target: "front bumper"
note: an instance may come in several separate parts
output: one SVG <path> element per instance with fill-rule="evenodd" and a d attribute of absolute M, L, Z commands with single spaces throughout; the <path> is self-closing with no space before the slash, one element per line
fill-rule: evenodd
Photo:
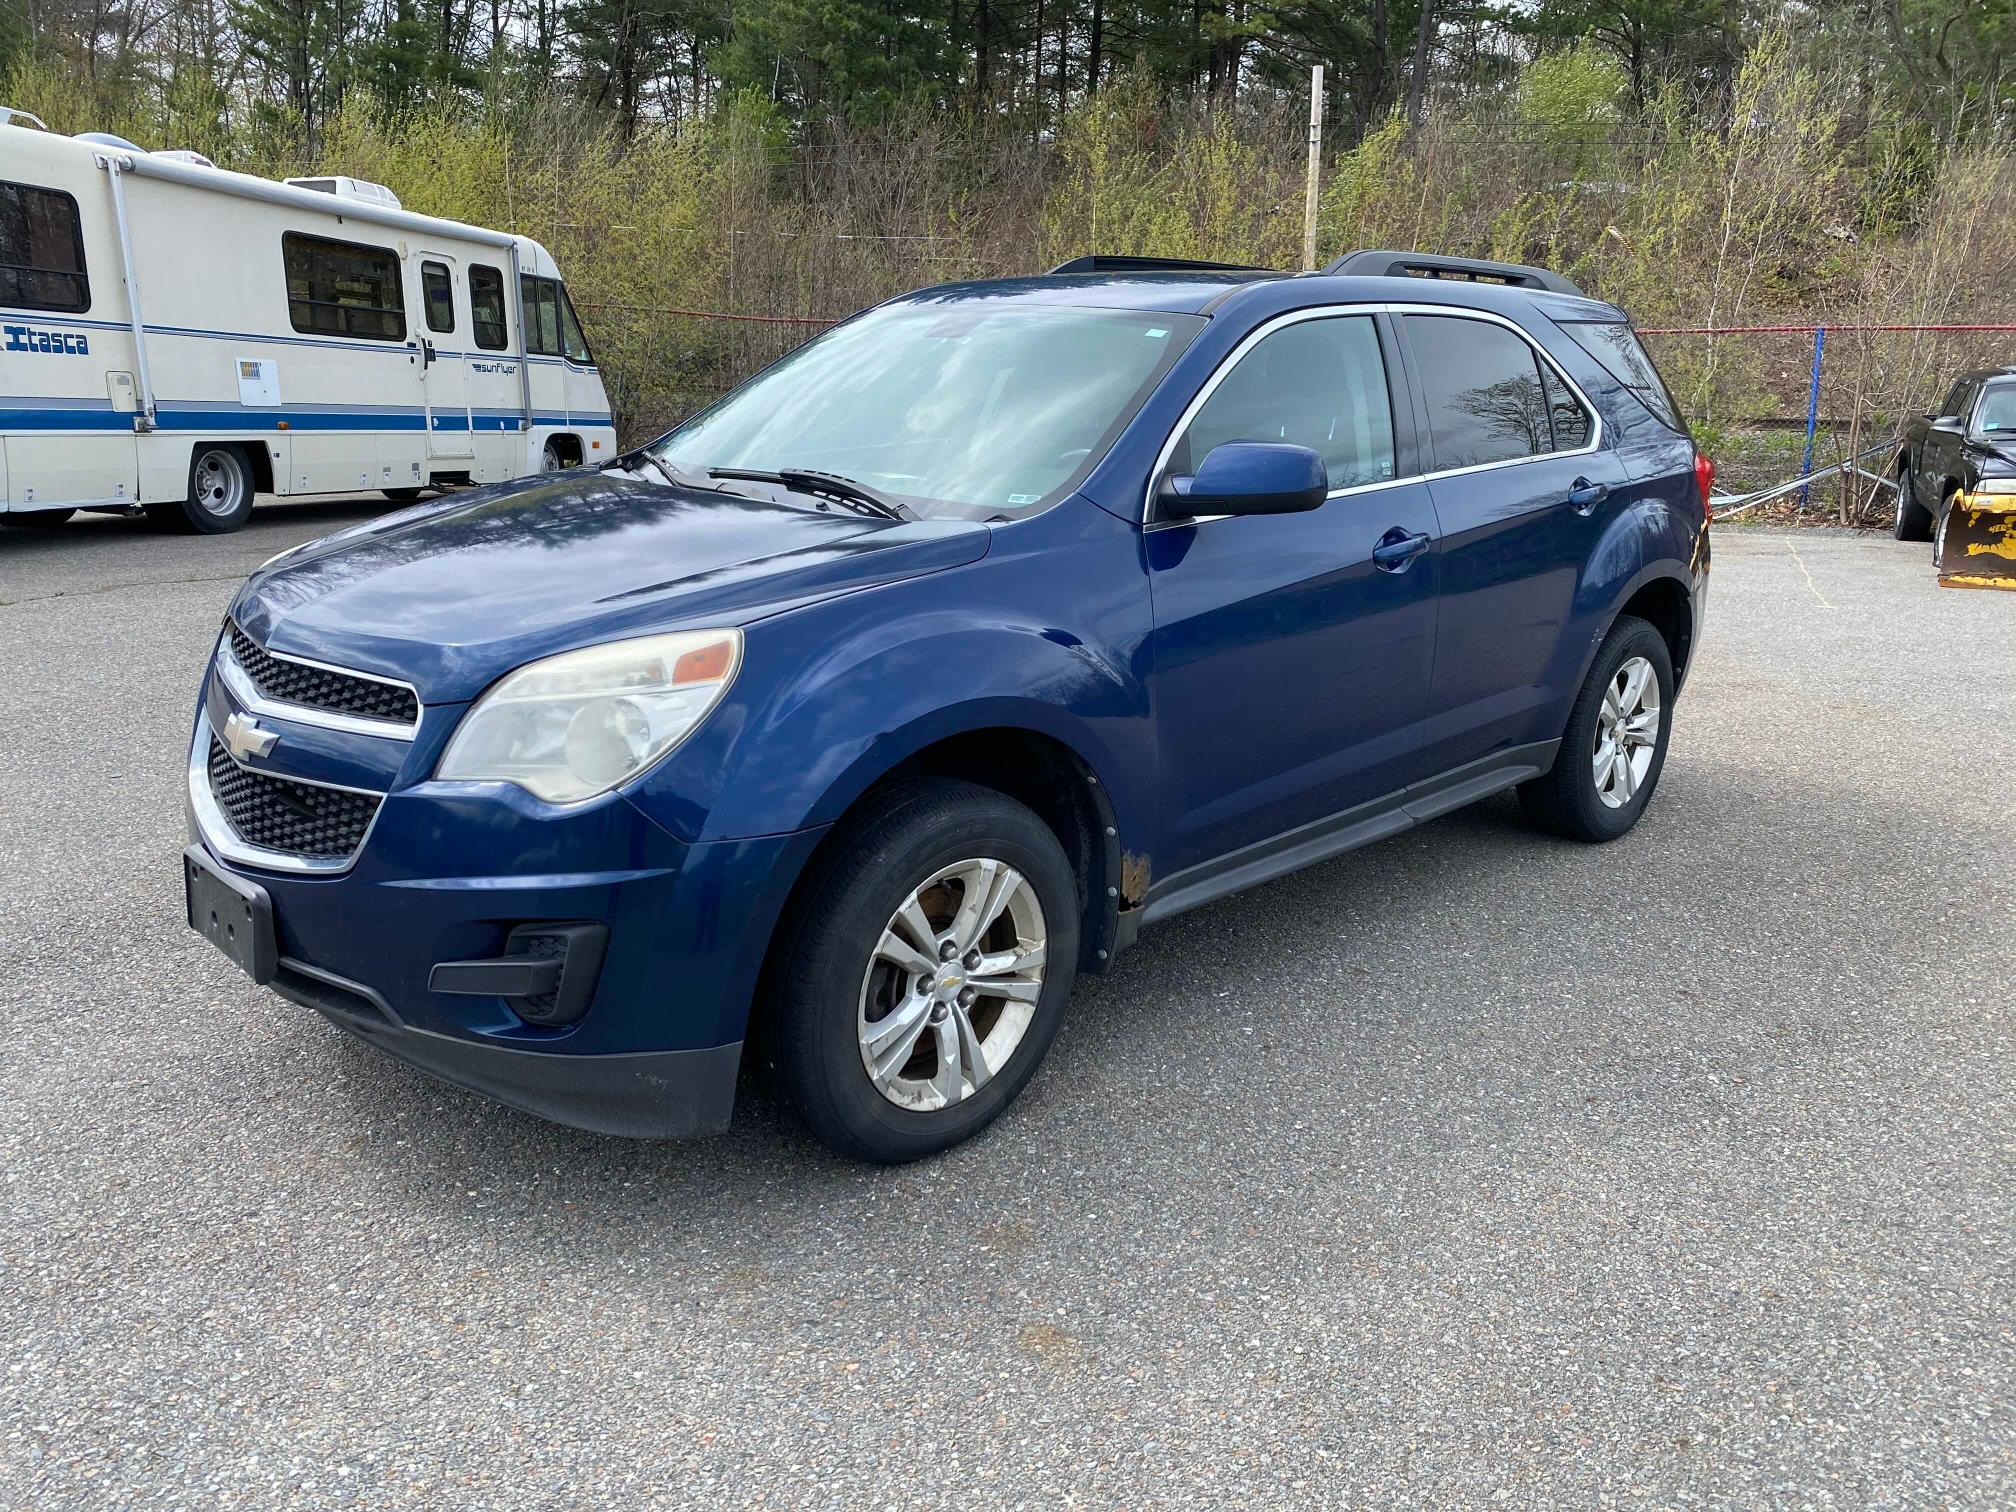
<path fill-rule="evenodd" d="M 665 1137 L 720 1131 L 731 1115 L 741 1045 L 771 929 L 820 830 L 733 841 L 682 843 L 620 794 L 565 808 L 543 804 L 514 786 L 414 782 L 385 794 L 356 855 L 338 872 L 300 872 L 251 863 L 217 813 L 191 800 L 190 833 L 216 866 L 265 890 L 272 906 L 279 993 L 417 1068 L 556 1122 L 610 1134 Z M 519 926 L 564 922 L 606 925 L 607 943 L 586 1009 L 575 1023 L 533 1023 L 505 997 L 433 989 L 435 966 L 504 957 Z M 280 743 L 256 768 L 287 776 L 319 758 L 322 734 L 280 723 Z M 211 711 L 199 711 L 195 740 L 207 742 Z"/>
<path fill-rule="evenodd" d="M 338 1027 L 423 1072 L 556 1123 L 608 1135 L 645 1138 L 671 1138 L 722 1132 L 731 1121 L 742 1042 L 701 1049 L 588 1055 L 557 1054 L 421 1030 L 399 1023 L 381 996 L 361 985 L 284 958 L 272 988 L 285 998 L 318 1011 Z"/>

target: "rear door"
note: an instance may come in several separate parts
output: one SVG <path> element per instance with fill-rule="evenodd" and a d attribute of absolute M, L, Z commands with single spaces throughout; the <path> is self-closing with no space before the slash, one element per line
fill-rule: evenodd
<path fill-rule="evenodd" d="M 1431 458 L 1430 490 L 1442 530 L 1440 605 L 1424 749 L 1426 772 L 1438 775 L 1504 749 L 1559 735 L 1539 728 L 1560 700 L 1558 653 L 1585 567 L 1614 512 L 1623 506 L 1625 471 L 1613 452 L 1603 448 L 1594 410 L 1561 370 L 1513 322 L 1483 312 L 1416 308 L 1399 317 Z"/>
<path fill-rule="evenodd" d="M 1232 440 L 1285 441 L 1315 448 L 1328 465 L 1331 497 L 1311 513 L 1150 521 L 1144 542 L 1154 603 L 1153 680 L 1165 816 L 1175 855 L 1164 865 L 1178 872 L 1395 792 L 1417 775 L 1436 614 L 1435 517 L 1425 484 L 1399 478 L 1415 471 L 1408 399 L 1387 371 L 1393 332 L 1385 318 L 1347 311 L 1297 312 L 1255 335 L 1214 376 L 1181 423 L 1156 476 L 1193 473 L 1213 447 Z M 1416 554 L 1375 564 L 1375 547 L 1413 541 Z"/>
<path fill-rule="evenodd" d="M 416 322 L 422 347 L 423 389 L 427 420 L 429 458 L 463 459 L 473 454 L 473 434 L 468 392 L 469 307 L 458 260 L 445 253 L 425 249 L 412 258 L 417 273 L 413 280 L 419 305 Z"/>

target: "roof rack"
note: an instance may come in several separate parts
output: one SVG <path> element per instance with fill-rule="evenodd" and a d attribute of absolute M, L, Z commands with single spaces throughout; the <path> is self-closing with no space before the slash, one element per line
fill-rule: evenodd
<path fill-rule="evenodd" d="M 1329 275 L 1418 277 L 1492 283 L 1580 296 L 1584 291 L 1558 273 L 1532 266 L 1393 250 L 1357 250 L 1338 258 L 1322 270 Z"/>
<path fill-rule="evenodd" d="M 1170 271 L 1213 271 L 1266 272 L 1275 271 L 1250 265 L 1205 260 L 1118 254 L 1092 254 L 1071 259 L 1049 270 L 1047 276 L 1074 274 Z"/>

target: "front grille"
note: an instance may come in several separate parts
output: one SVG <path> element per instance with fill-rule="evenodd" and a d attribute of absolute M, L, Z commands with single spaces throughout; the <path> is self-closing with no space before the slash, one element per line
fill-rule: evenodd
<path fill-rule="evenodd" d="M 235 834 L 248 845 L 318 860 L 345 860 L 357 851 L 381 801 L 380 795 L 341 790 L 292 781 L 242 767 L 234 762 L 221 743 L 212 735 L 207 760 L 209 789 Z"/>
<path fill-rule="evenodd" d="M 419 709 L 415 694 L 407 688 L 277 657 L 260 647 L 233 622 L 226 622 L 232 657 L 266 699 L 290 703 L 348 715 L 410 725 L 418 723 Z"/>

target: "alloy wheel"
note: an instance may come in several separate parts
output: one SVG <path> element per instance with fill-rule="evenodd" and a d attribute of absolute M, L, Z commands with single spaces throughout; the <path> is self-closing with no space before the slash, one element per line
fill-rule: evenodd
<path fill-rule="evenodd" d="M 1002 1070 L 1024 1039 L 1041 995 L 1048 935 L 1035 890 L 1021 873 L 1001 860 L 974 857 L 939 869 L 915 889 L 893 913 L 877 942 L 862 982 L 857 1018 L 861 1061 L 872 1082 L 887 1100 L 910 1111 L 929 1112 L 955 1105 L 981 1090 Z"/>
<path fill-rule="evenodd" d="M 1660 730 L 1661 709 L 1658 678 L 1649 660 L 1634 656 L 1621 663 L 1606 688 L 1596 723 L 1592 769 L 1597 796 L 1607 808 L 1622 808 L 1633 800 L 1652 766 Z"/>

